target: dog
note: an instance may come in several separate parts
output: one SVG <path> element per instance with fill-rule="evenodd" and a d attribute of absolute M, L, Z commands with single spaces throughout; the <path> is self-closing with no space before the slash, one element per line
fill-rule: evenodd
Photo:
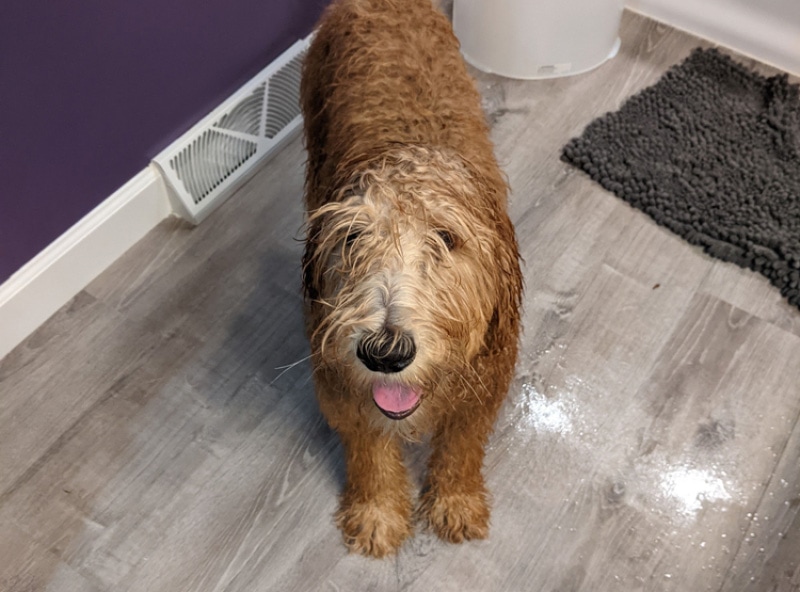
<path fill-rule="evenodd" d="M 506 210 L 508 186 L 496 160 L 477 89 L 466 68 L 449 20 L 427 0 L 335 0 L 322 16 L 304 62 L 300 90 L 307 155 L 305 201 L 307 215 L 303 275 L 306 327 L 312 354 L 313 379 L 320 410 L 340 438 L 345 453 L 346 481 L 335 520 L 350 551 L 380 557 L 397 552 L 419 519 L 445 541 L 456 542 L 488 536 L 490 509 L 482 472 L 484 449 L 514 373 L 519 338 L 522 283 L 517 240 Z M 403 442 L 420 442 L 429 437 L 431 451 L 426 477 L 415 514 L 411 484 L 403 460 Z"/>

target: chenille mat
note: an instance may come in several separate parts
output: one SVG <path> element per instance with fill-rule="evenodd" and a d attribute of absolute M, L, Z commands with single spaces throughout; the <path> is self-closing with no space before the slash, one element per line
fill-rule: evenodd
<path fill-rule="evenodd" d="M 691 243 L 702 247 L 710 255 L 757 271 L 767 277 L 793 305 L 800 307 L 800 104 L 797 85 L 790 84 L 786 75 L 765 78 L 714 49 L 695 49 L 685 61 L 671 68 L 657 83 L 630 98 L 618 111 L 607 114 L 590 123 L 580 137 L 572 139 L 563 149 L 561 158 L 584 171 L 602 186 Z"/>

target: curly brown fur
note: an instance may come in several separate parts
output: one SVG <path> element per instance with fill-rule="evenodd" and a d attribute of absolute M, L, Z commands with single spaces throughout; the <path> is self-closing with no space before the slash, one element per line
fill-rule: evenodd
<path fill-rule="evenodd" d="M 339 434 L 345 448 L 347 481 L 336 520 L 350 550 L 379 557 L 395 552 L 412 531 L 412 494 L 401 452 L 401 442 L 432 434 L 432 452 L 426 484 L 416 513 L 442 538 L 454 542 L 487 536 L 489 516 L 487 493 L 481 472 L 486 443 L 512 376 L 517 353 L 521 278 L 516 238 L 506 211 L 507 186 L 495 160 L 477 89 L 468 75 L 448 20 L 426 0 L 337 0 L 326 11 L 305 60 L 301 91 L 308 155 L 306 197 L 308 228 L 304 265 L 307 329 L 311 345 L 317 399 L 328 422 Z"/>

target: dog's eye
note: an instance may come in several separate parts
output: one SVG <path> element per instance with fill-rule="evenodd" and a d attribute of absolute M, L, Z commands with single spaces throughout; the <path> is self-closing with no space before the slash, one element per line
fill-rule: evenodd
<path fill-rule="evenodd" d="M 349 246 L 353 244 L 359 237 L 361 235 L 361 231 L 351 231 L 347 236 L 345 240 L 345 244 Z"/>
<path fill-rule="evenodd" d="M 445 230 L 440 229 L 436 231 L 448 250 L 451 251 L 456 247 L 456 240 L 453 234 Z"/>

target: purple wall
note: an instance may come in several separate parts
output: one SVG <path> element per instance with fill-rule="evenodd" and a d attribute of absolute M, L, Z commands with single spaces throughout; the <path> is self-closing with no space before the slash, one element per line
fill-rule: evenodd
<path fill-rule="evenodd" d="M 22 2 L 3 2 L 0 8 L 0 284 L 13 273 L 147 165 L 151 158 L 270 62 L 296 40 L 308 34 L 327 0 L 306 0 L 84 0 L 80 2 L 29 0 Z"/>

